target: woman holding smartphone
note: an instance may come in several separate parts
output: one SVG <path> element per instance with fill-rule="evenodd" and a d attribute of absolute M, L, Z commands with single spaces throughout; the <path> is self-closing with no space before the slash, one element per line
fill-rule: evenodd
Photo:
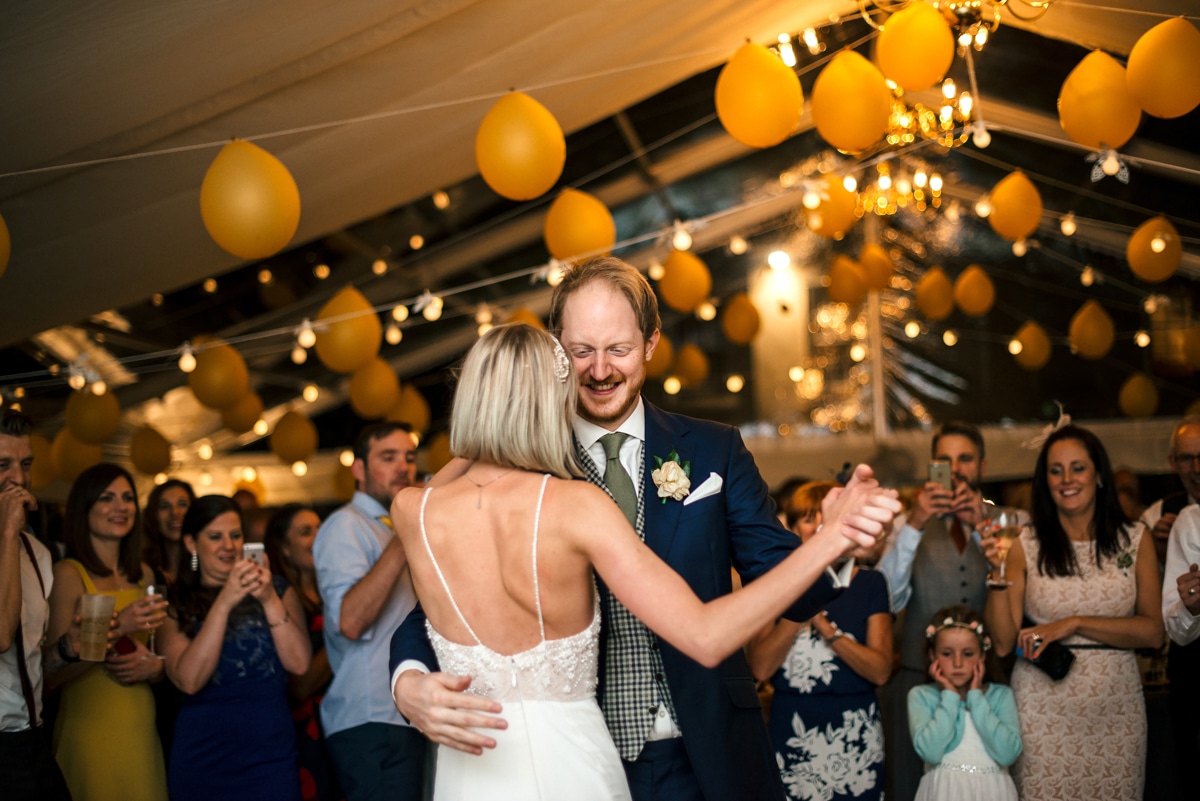
<path fill-rule="evenodd" d="M 195 500 L 184 519 L 182 531 L 184 550 L 170 594 L 171 608 L 159 634 L 168 676 L 187 696 L 179 714 L 168 779 L 171 801 L 210 799 L 269 801 L 273 799 L 297 801 L 300 797 L 294 737 L 286 693 L 287 674 L 303 674 L 308 667 L 311 653 L 300 600 L 282 578 L 273 579 L 265 567 L 244 557 L 241 509 L 231 498 L 208 496 Z"/>

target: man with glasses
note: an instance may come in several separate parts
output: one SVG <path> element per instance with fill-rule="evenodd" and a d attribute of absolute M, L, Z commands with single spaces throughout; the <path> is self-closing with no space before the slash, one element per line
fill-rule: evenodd
<path fill-rule="evenodd" d="M 1179 477 L 1183 487 L 1182 491 L 1168 495 L 1151 505 L 1140 518 L 1152 533 L 1160 568 L 1164 565 L 1169 537 L 1178 514 L 1184 507 L 1200 502 L 1200 416 L 1190 415 L 1181 420 L 1172 433 L 1168 453 L 1168 463 Z"/>

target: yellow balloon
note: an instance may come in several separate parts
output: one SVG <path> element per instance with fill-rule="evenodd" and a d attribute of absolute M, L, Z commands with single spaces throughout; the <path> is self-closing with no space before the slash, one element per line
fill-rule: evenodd
<path fill-rule="evenodd" d="M 730 342 L 741 345 L 749 344 L 757 334 L 761 323 L 761 319 L 758 311 L 748 296 L 744 293 L 738 293 L 731 297 L 724 305 L 721 322 L 722 329 L 726 337 Z"/>
<path fill-rule="evenodd" d="M 248 391 L 234 404 L 221 410 L 222 422 L 224 427 L 235 433 L 244 433 L 250 431 L 261 416 L 264 408 L 263 403 L 259 395 L 252 391 Z"/>
<path fill-rule="evenodd" d="M 1106 355 L 1111 348 L 1114 338 L 1114 325 L 1112 319 L 1096 300 L 1089 300 L 1078 310 L 1072 319 L 1069 328 L 1069 341 L 1079 355 L 1085 359 L 1096 360 Z"/>
<path fill-rule="evenodd" d="M 819 190 L 821 197 L 820 203 L 816 209 L 807 211 L 807 225 L 814 233 L 827 238 L 839 239 L 857 222 L 857 193 L 846 190 L 841 181 L 825 178 Z"/>
<path fill-rule="evenodd" d="M 721 71 L 715 88 L 715 103 L 718 116 L 726 130 L 734 139 L 750 147 L 764 148 L 779 144 L 798 127 L 803 104 L 802 90 L 796 73 L 777 56 L 761 45 L 747 42 L 739 48 Z"/>
<path fill-rule="evenodd" d="M 207 171 L 200 190 L 200 208 L 205 227 L 216 243 L 230 253 L 244 259 L 262 259 L 275 254 L 284 248 L 296 232 L 300 216 L 300 197 L 295 181 L 284 165 L 270 153 L 249 142 L 236 140 L 224 146 Z"/>
<path fill-rule="evenodd" d="M 990 195 L 991 211 L 988 220 L 993 230 L 1006 239 L 1014 241 L 1022 239 L 1036 231 L 1040 223 L 1043 210 L 1042 200 L 1036 186 L 1019 170 L 1011 173 L 996 184 Z"/>
<path fill-rule="evenodd" d="M 400 398 L 397 403 L 387 414 L 386 419 L 392 422 L 404 422 L 409 424 L 415 433 L 422 436 L 428 428 L 431 418 L 430 407 L 422 394 L 409 383 L 402 386 Z"/>
<path fill-rule="evenodd" d="M 894 271 L 894 265 L 891 258 L 885 249 L 876 243 L 868 243 L 863 248 L 860 254 L 859 263 L 865 272 L 867 287 L 871 290 L 883 290 L 889 287 Z"/>
<path fill-rule="evenodd" d="M 315 349 L 319 358 L 329 369 L 339 373 L 352 373 L 377 356 L 382 342 L 382 326 L 371 305 L 363 295 L 352 286 L 346 286 L 323 306 L 317 317 Z"/>
<path fill-rule="evenodd" d="M 669 338 L 664 334 L 660 334 L 658 342 L 650 360 L 646 365 L 646 376 L 650 378 L 657 378 L 666 374 L 672 366 L 674 358 L 674 347 Z"/>
<path fill-rule="evenodd" d="M 52 453 L 52 443 L 40 434 L 34 433 L 30 436 L 31 449 L 33 456 L 30 478 L 30 490 L 40 490 L 52 484 L 56 477 L 54 461 Z"/>
<path fill-rule="evenodd" d="M 441 432 L 432 438 L 429 444 L 427 455 L 427 464 L 429 472 L 435 473 L 443 468 L 453 458 L 450 446 L 450 440 L 447 432 Z"/>
<path fill-rule="evenodd" d="M 1188 113 L 1200 104 L 1200 31 L 1187 19 L 1176 17 L 1160 23 L 1141 36 L 1130 51 L 1126 70 L 1127 85 L 1134 99 L 1148 114 L 1163 118 L 1175 118 Z"/>
<path fill-rule="evenodd" d="M 1049 360 L 1052 353 L 1051 343 L 1043 328 L 1037 322 L 1029 321 L 1020 328 L 1014 338 L 1023 346 L 1019 352 L 1014 357 L 1020 367 L 1030 371 L 1040 370 Z"/>
<path fill-rule="evenodd" d="M 1061 126 L 1071 140 L 1088 148 L 1119 148 L 1132 138 L 1141 120 L 1141 110 L 1127 88 L 1125 70 L 1114 58 L 1097 49 L 1089 54 L 1072 70 L 1063 83 L 1058 101 L 1058 108 Z"/>
<path fill-rule="evenodd" d="M 1121 387 L 1118 398 L 1118 403 L 1122 413 L 1129 417 L 1138 418 L 1153 416 L 1157 408 L 1159 398 L 1157 390 L 1152 380 L 1146 374 L 1138 372 L 1130 376 Z"/>
<path fill-rule="evenodd" d="M 6 223 L 2 215 L 0 215 L 0 277 L 2 277 L 8 264 L 11 252 L 11 241 L 9 231 Z"/>
<path fill-rule="evenodd" d="M 865 58 L 852 50 L 844 50 L 836 55 L 817 77 L 812 94 L 811 109 L 817 131 L 824 140 L 839 150 L 854 153 L 867 149 L 881 140 L 887 131 L 891 109 L 892 95 L 881 72 Z"/>
<path fill-rule="evenodd" d="M 906 7 L 887 19 L 877 39 L 876 56 L 883 74 L 907 91 L 922 91 L 941 81 L 950 68 L 955 52 L 954 37 L 944 17 L 930 5 L 918 1 Z"/>
<path fill-rule="evenodd" d="M 199 402 L 210 408 L 222 410 L 236 404 L 249 390 L 249 372 L 244 360 L 238 351 L 224 342 L 209 341 L 195 353 L 196 367 L 188 376 L 188 383 Z"/>
<path fill-rule="evenodd" d="M 171 444 L 155 429 L 149 425 L 139 428 L 133 435 L 130 445 L 130 455 L 131 461 L 137 471 L 147 475 L 154 475 L 169 469 L 171 462 Z"/>
<path fill-rule="evenodd" d="M 356 414 L 365 419 L 382 419 L 399 401 L 401 392 L 399 380 L 394 369 L 387 361 L 377 357 L 354 372 L 350 381 L 349 394 L 350 405 Z"/>
<path fill-rule="evenodd" d="M 283 463 L 289 464 L 309 459 L 316 450 L 318 443 L 318 433 L 315 426 L 307 416 L 300 412 L 292 410 L 286 413 L 278 420 L 270 437 L 270 447 Z"/>
<path fill-rule="evenodd" d="M 1135 230 L 1128 241 L 1126 250 L 1127 260 L 1132 271 L 1142 280 L 1152 283 L 1162 282 L 1176 273 L 1182 258 L 1182 245 L 1177 230 L 1165 217 L 1157 217 L 1146 221 Z M 1155 252 L 1155 247 L 1160 245 L 1162 250 Z"/>
<path fill-rule="evenodd" d="M 686 313 L 694 310 L 697 305 L 709 297 L 712 287 L 711 274 L 703 261 L 688 251 L 673 250 L 665 261 L 663 277 L 658 281 L 658 289 L 663 302 L 675 310 Z"/>
<path fill-rule="evenodd" d="M 266 488 L 261 477 L 256 475 L 253 481 L 248 481 L 244 479 L 238 479 L 235 483 L 233 493 L 244 490 L 252 494 L 256 500 L 257 504 L 261 507 L 266 504 Z"/>
<path fill-rule="evenodd" d="M 101 446 L 82 442 L 73 436 L 68 428 L 63 428 L 56 437 L 51 447 L 51 453 L 56 475 L 70 484 L 86 469 L 102 461 L 103 455 Z"/>
<path fill-rule="evenodd" d="M 984 270 L 977 265 L 970 265 L 960 274 L 955 283 L 953 296 L 956 304 L 967 316 L 980 317 L 986 315 L 993 305 L 995 297 L 995 291 L 993 283 Z"/>
<path fill-rule="evenodd" d="M 109 440 L 119 430 L 121 419 L 121 410 L 118 402 L 113 393 L 107 392 L 103 395 L 96 395 L 86 388 L 72 393 L 67 402 L 65 415 L 66 426 L 74 437 L 83 443 L 99 445 Z"/>
<path fill-rule="evenodd" d="M 953 287 L 947 276 L 941 268 L 935 266 L 926 271 L 917 284 L 915 290 L 915 298 L 918 308 L 925 317 L 932 321 L 941 321 L 950 315 L 954 307 Z"/>
<path fill-rule="evenodd" d="M 545 325 L 539 317 L 526 307 L 520 307 L 512 312 L 505 320 L 506 323 L 522 323 L 541 330 L 545 330 Z"/>
<path fill-rule="evenodd" d="M 499 195 L 514 200 L 530 200 L 543 194 L 555 184 L 561 174 L 565 161 L 565 140 L 562 130 L 554 116 L 542 105 L 528 95 L 518 92 L 512 92 L 498 100 L 484 118 L 477 132 L 475 147 L 476 163 L 485 182 Z"/>
<path fill-rule="evenodd" d="M 688 343 L 680 347 L 677 353 L 674 366 L 675 375 L 679 378 L 683 386 L 690 387 L 703 383 L 709 373 L 709 361 L 705 354 L 694 344 Z"/>
<path fill-rule="evenodd" d="M 827 291 L 828 297 L 832 301 L 853 306 L 857 305 L 866 297 L 867 289 L 865 272 L 859 264 L 845 255 L 838 254 L 834 259 L 829 269 L 829 278 L 830 282 Z"/>
<path fill-rule="evenodd" d="M 335 470 L 333 478 L 333 493 L 335 498 L 344 501 L 349 501 L 353 496 L 357 488 L 356 480 L 350 467 L 339 464 Z"/>
<path fill-rule="evenodd" d="M 544 225 L 544 239 L 548 250 L 554 258 L 564 261 L 584 255 L 591 256 L 607 255 L 616 242 L 616 229 L 614 220 L 609 210 L 599 199 L 587 193 L 566 187 L 550 207 Z"/>

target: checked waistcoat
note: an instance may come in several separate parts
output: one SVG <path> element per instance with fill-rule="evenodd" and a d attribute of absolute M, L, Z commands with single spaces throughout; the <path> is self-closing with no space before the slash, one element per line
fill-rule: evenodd
<path fill-rule="evenodd" d="M 673 719 L 678 720 L 664 677 L 664 670 L 657 638 L 618 601 L 601 583 L 602 612 L 606 625 L 606 646 L 604 670 L 604 692 L 601 707 L 611 734 L 622 758 L 631 761 L 638 757 L 661 705 L 665 704 Z M 578 455 L 588 481 L 604 490 L 611 496 L 591 456 L 576 442 Z M 638 498 L 635 530 L 644 541 L 645 509 L 645 491 Z M 640 445 L 639 472 L 632 478 L 636 488 L 643 480 L 645 445 L 644 441 Z"/>

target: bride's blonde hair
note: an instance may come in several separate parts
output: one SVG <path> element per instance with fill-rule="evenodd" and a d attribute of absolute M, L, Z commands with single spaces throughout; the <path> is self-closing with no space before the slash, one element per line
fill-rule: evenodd
<path fill-rule="evenodd" d="M 522 323 L 496 326 L 483 335 L 469 351 L 461 369 L 453 403 L 450 448 L 455 456 L 541 472 L 567 479 L 584 475 L 575 451 L 571 423 L 576 403 L 577 381 L 573 367 L 558 341 L 542 330 Z"/>

